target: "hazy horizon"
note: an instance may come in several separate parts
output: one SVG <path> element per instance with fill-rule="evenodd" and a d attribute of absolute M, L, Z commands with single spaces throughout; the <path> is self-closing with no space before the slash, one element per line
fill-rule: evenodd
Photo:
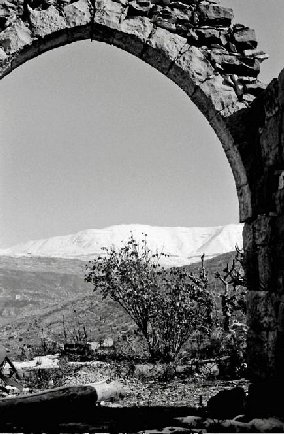
<path fill-rule="evenodd" d="M 238 201 L 232 173 L 220 143 L 211 127 L 187 96 L 173 83 L 160 73 L 133 56 L 114 47 L 99 42 L 82 41 L 48 52 L 22 65 L 2 80 L 0 88 L 1 101 L 0 116 L 0 166 L 1 174 L 0 197 L 0 249 L 28 241 L 75 233 L 82 230 L 102 228 L 122 224 L 141 224 L 166 227 L 213 227 L 238 222 Z M 265 0 L 251 0 L 244 5 L 242 0 L 222 0 L 222 4 L 233 8 L 236 21 L 254 28 L 259 42 L 258 49 L 267 52 L 271 57 L 261 65 L 260 79 L 267 83 L 283 69 L 284 13 L 283 0 L 273 0 L 273 5 Z"/>

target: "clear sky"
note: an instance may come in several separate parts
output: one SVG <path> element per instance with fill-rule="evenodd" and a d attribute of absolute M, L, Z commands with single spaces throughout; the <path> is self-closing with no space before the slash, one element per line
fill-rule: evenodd
<path fill-rule="evenodd" d="M 232 173 L 221 146 L 212 129 L 188 98 L 176 85 L 148 65 L 119 49 L 97 42 L 84 41 L 56 49 L 26 63 L 0 82 L 0 249 L 27 240 L 67 234 L 90 228 L 100 228 L 114 224 L 135 223 L 165 226 L 212 226 L 238 222 L 238 204 Z M 223 4 L 234 8 L 235 20 L 256 29 L 260 49 L 270 53 L 270 59 L 262 64 L 261 80 L 268 83 L 284 66 L 284 0 L 222 0 Z"/>

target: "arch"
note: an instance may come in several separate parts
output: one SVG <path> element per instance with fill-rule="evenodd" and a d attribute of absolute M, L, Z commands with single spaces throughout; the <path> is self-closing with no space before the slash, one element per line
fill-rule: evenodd
<path fill-rule="evenodd" d="M 136 56 L 152 66 L 176 83 L 189 97 L 203 114 L 215 131 L 222 145 L 233 172 L 239 200 L 240 221 L 245 221 L 251 217 L 251 195 L 246 170 L 238 148 L 238 139 L 230 120 L 234 114 L 246 109 L 261 86 L 257 83 L 257 75 L 259 71 L 259 61 L 255 54 L 244 55 L 244 49 L 256 47 L 255 32 L 243 26 L 232 26 L 233 13 L 231 9 L 223 7 L 213 2 L 186 0 L 175 2 L 168 0 L 91 0 L 63 0 L 24 0 L 23 4 L 15 0 L 4 0 L 0 7 L 0 79 L 23 63 L 51 49 L 83 39 L 102 41 L 120 48 Z M 250 87 L 241 81 L 244 75 L 249 76 Z"/>

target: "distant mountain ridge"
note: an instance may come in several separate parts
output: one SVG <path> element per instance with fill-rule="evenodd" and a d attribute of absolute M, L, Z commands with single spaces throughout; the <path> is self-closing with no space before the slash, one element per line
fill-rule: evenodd
<path fill-rule="evenodd" d="M 16 257 L 26 256 L 49 257 L 72 259 L 81 259 L 83 260 L 92 259 L 102 254 L 102 247 L 109 247 L 113 245 L 117 248 L 121 247 L 128 239 L 131 232 L 137 241 L 142 241 L 143 234 L 147 234 L 149 247 L 154 251 L 164 252 L 170 256 L 162 259 L 163 266 L 181 266 L 196 262 L 200 260 L 200 256 L 204 253 L 208 259 L 227 252 L 233 251 L 236 245 L 242 248 L 242 236 L 243 224 L 231 224 L 223 226 L 211 227 L 159 227 L 135 224 L 129 225 L 117 225 L 108 227 L 101 229 L 88 229 L 74 234 L 63 236 L 58 236 L 47 239 L 31 241 L 24 243 L 5 249 L 0 250 L 0 255 Z"/>

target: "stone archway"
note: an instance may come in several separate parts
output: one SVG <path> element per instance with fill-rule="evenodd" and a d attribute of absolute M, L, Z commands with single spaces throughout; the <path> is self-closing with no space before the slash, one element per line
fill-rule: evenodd
<path fill-rule="evenodd" d="M 24 62 L 50 49 L 82 39 L 93 39 L 114 45 L 140 58 L 167 76 L 186 92 L 213 127 L 222 144 L 232 169 L 236 184 L 240 206 L 240 220 L 244 221 L 251 212 L 250 194 L 245 169 L 236 146 L 236 141 L 230 129 L 229 121 L 230 115 L 247 107 L 261 87 L 256 78 L 259 72 L 259 60 L 254 54 L 245 55 L 243 50 L 253 48 L 257 45 L 254 31 L 241 26 L 231 27 L 233 16 L 232 10 L 207 1 L 184 0 L 170 3 L 170 0 L 139 0 L 135 1 L 89 0 L 70 1 L 44 0 L 4 0 L 0 8 L 0 76 L 3 77 Z M 243 78 L 242 82 L 240 77 L 249 77 L 249 83 Z"/>
<path fill-rule="evenodd" d="M 87 39 L 102 41 L 116 46 L 138 57 L 161 72 L 183 89 L 204 115 L 217 134 L 232 169 L 239 199 L 240 221 L 245 223 L 244 237 L 249 291 L 249 369 L 251 378 L 257 385 L 262 383 L 275 385 L 275 381 L 284 383 L 281 364 L 284 360 L 284 263 L 283 243 L 284 211 L 283 153 L 284 137 L 282 130 L 284 98 L 284 74 L 270 84 L 266 91 L 264 85 L 257 80 L 261 62 L 265 57 L 264 53 L 255 51 L 257 43 L 254 31 L 242 25 L 232 25 L 233 13 L 231 9 L 221 6 L 217 0 L 90 0 L 2 0 L 0 7 L 0 74 L 1 78 L 23 63 L 49 50 L 78 40 Z"/>

